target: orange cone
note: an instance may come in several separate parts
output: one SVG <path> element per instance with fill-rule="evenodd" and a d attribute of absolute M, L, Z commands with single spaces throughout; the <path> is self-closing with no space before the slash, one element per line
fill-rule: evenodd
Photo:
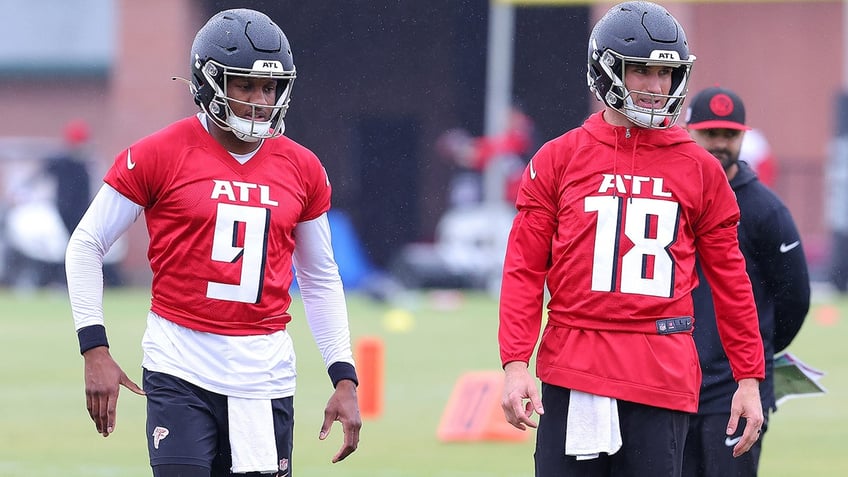
<path fill-rule="evenodd" d="M 479 371 L 465 373 L 457 381 L 441 419 L 437 434 L 438 438 L 443 441 L 523 441 L 529 437 L 530 432 L 518 430 L 507 422 L 500 404 L 504 381 L 503 373 L 499 371 Z"/>
<path fill-rule="evenodd" d="M 354 357 L 356 364 L 359 383 L 357 391 L 360 414 L 363 419 L 375 419 L 381 415 L 383 406 L 384 364 L 384 345 L 382 339 L 375 337 L 362 337 L 357 341 L 354 351 Z"/>

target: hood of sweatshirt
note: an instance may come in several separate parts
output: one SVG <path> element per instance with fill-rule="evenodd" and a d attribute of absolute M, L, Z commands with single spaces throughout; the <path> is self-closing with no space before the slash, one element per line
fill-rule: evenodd
<path fill-rule="evenodd" d="M 618 149 L 629 149 L 637 145 L 642 146 L 648 145 L 657 147 L 661 147 L 682 143 L 695 142 L 686 130 L 677 125 L 667 129 L 650 129 L 633 125 L 629 127 L 619 126 L 614 126 L 606 122 L 603 118 L 604 111 L 600 111 L 593 114 L 581 125 L 589 134 L 600 142 Z"/>
<path fill-rule="evenodd" d="M 634 174 L 637 168 L 637 162 L 644 160 L 662 160 L 662 149 L 673 146 L 680 151 L 679 145 L 685 145 L 682 149 L 695 148 L 700 149 L 685 129 L 676 125 L 667 129 L 650 129 L 633 125 L 629 127 L 611 125 L 603 119 L 604 110 L 591 115 L 582 125 L 582 129 L 599 142 L 613 149 L 611 173 L 615 176 L 619 174 Z M 617 197 L 618 193 L 616 188 L 612 194 Z M 632 192 L 628 189 L 627 196 L 631 196 Z"/>

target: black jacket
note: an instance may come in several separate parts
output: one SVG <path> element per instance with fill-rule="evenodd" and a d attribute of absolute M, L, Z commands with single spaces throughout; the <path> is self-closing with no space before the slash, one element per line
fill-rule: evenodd
<path fill-rule="evenodd" d="M 738 229 L 740 248 L 746 260 L 746 268 L 751 281 L 757 308 L 764 345 L 767 378 L 759 385 L 764 410 L 776 409 L 773 385 L 773 356 L 788 346 L 800 330 L 810 306 L 810 285 L 807 264 L 797 228 L 786 206 L 773 192 L 759 181 L 756 175 L 746 163 L 740 161 L 738 174 L 729 183 L 736 194 L 742 217 Z M 721 344 L 716 327 L 712 298 L 709 287 L 698 266 L 701 284 L 693 292 L 695 319 L 694 337 L 700 360 L 703 374 L 698 414 L 728 414 L 733 394 L 737 387 Z"/>

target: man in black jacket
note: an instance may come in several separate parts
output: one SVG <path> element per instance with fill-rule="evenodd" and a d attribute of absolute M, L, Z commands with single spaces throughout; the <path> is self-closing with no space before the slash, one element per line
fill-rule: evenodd
<path fill-rule="evenodd" d="M 760 182 L 749 165 L 738 160 L 743 136 L 746 130 L 744 105 L 738 95 L 724 88 L 710 87 L 692 98 L 686 118 L 687 126 L 693 139 L 717 158 L 724 168 L 741 209 L 741 219 L 738 231 L 740 248 L 746 260 L 746 268 L 752 284 L 764 345 L 767 378 L 761 382 L 760 390 L 765 420 L 761 431 L 766 432 L 770 411 L 776 410 L 773 376 L 773 359 L 775 354 L 785 349 L 798 333 L 808 312 L 810 303 L 810 287 L 808 269 L 799 234 L 789 211 L 776 194 Z M 736 386 L 716 328 L 711 291 L 701 274 L 700 286 L 693 291 L 695 318 L 694 336 L 703 374 L 698 414 L 691 417 L 684 458 L 684 477 L 708 477 L 757 476 L 762 439 L 747 453 L 737 458 L 732 457 L 731 451 L 742 432 L 741 428 L 732 436 L 725 436 L 731 399 Z"/>

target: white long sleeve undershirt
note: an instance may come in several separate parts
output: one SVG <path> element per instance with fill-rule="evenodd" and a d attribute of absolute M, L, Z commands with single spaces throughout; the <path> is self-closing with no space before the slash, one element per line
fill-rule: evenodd
<path fill-rule="evenodd" d="M 72 234 L 67 247 L 65 259 L 70 302 L 76 330 L 91 325 L 104 324 L 102 303 L 103 289 L 103 264 L 104 256 L 115 242 L 135 221 L 143 211 L 142 207 L 134 203 L 107 184 L 104 184 L 94 198 L 87 211 Z"/>

